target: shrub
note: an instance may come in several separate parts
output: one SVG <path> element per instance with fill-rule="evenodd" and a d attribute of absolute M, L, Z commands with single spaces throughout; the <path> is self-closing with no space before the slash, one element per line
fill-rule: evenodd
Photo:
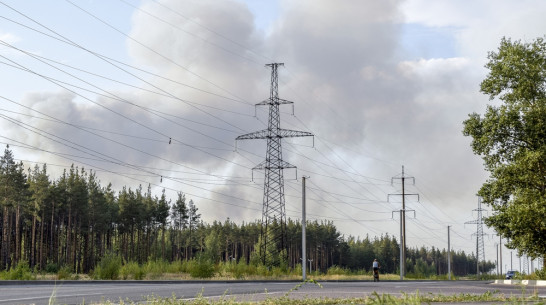
<path fill-rule="evenodd" d="M 72 269 L 68 266 L 65 265 L 57 271 L 57 279 L 60 280 L 67 280 L 72 279 Z"/>
<path fill-rule="evenodd" d="M 327 274 L 330 275 L 347 275 L 351 274 L 350 270 L 345 269 L 341 267 L 334 265 L 327 270 Z M 301 270 L 301 267 L 300 268 Z"/>
<path fill-rule="evenodd" d="M 538 279 L 542 280 L 546 280 L 546 267 L 542 267 L 544 268 L 541 270 L 535 270 L 535 274 L 538 278 Z"/>
<path fill-rule="evenodd" d="M 257 266 L 256 271 L 256 275 L 264 276 L 268 276 L 269 275 L 269 271 L 267 267 L 264 265 L 261 264 Z"/>
<path fill-rule="evenodd" d="M 214 276 L 215 272 L 214 264 L 209 260 L 201 258 L 197 259 L 195 263 L 194 263 L 189 271 L 191 277 L 196 278 L 210 278 Z"/>
<path fill-rule="evenodd" d="M 129 262 L 127 263 L 121 267 L 120 274 L 122 279 L 126 280 L 127 279 L 142 280 L 146 276 L 146 272 L 144 268 L 137 263 L 135 262 Z"/>
<path fill-rule="evenodd" d="M 48 273 L 57 273 L 59 271 L 59 267 L 58 264 L 54 263 L 50 261 L 48 261 L 45 268 L 45 272 Z"/>
<path fill-rule="evenodd" d="M 245 263 L 241 261 L 234 266 L 232 274 L 234 278 L 239 279 L 245 278 L 244 277 L 246 273 L 247 275 L 249 271 L 246 264 Z"/>
<path fill-rule="evenodd" d="M 183 273 L 187 272 L 187 269 L 184 262 L 180 260 L 177 260 L 172 262 L 168 265 L 167 273 Z"/>
<path fill-rule="evenodd" d="M 4 278 L 8 280 L 30 280 L 35 278 L 35 276 L 30 269 L 29 265 L 27 261 L 20 261 L 17 265 L 13 266 L 10 270 L 5 273 Z"/>
<path fill-rule="evenodd" d="M 122 263 L 121 257 L 118 256 L 112 253 L 105 255 L 99 263 L 94 272 L 94 278 L 98 279 L 111 280 L 115 280 L 119 278 L 120 271 Z"/>
<path fill-rule="evenodd" d="M 146 271 L 146 273 L 153 279 L 160 277 L 163 273 L 166 273 L 169 269 L 169 264 L 167 261 L 163 260 L 149 260 L 145 267 Z"/>

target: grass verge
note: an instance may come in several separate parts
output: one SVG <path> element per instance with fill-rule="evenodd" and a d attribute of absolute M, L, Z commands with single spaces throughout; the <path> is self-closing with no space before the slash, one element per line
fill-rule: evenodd
<path fill-rule="evenodd" d="M 351 304 L 374 305 L 392 304 L 396 305 L 409 304 L 430 304 L 455 303 L 484 302 L 494 304 L 505 304 L 546 305 L 545 301 L 538 298 L 537 294 L 528 297 L 520 296 L 507 296 L 489 291 L 481 295 L 463 294 L 452 295 L 430 294 L 423 295 L 418 292 L 408 294 L 404 293 L 399 296 L 395 296 L 388 294 L 379 294 L 375 292 L 368 296 L 353 298 L 331 298 L 327 297 L 319 298 L 308 298 L 310 297 L 296 298 L 290 296 L 291 292 L 297 290 L 304 284 L 314 284 L 322 286 L 312 279 L 297 285 L 281 297 L 267 297 L 261 300 L 239 300 L 234 297 L 224 295 L 216 298 L 208 298 L 203 296 L 203 290 L 195 298 L 189 299 L 178 299 L 174 294 L 171 298 L 148 297 L 145 302 L 119 301 L 114 302 L 108 301 L 102 302 L 96 305 L 109 305 L 120 304 L 124 305 L 133 304 L 166 305 L 274 305 L 318 305 Z M 248 298 L 254 298 L 251 294 Z"/>

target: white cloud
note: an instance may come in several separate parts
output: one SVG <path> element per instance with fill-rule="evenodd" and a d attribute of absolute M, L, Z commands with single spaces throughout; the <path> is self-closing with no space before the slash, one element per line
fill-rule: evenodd
<path fill-rule="evenodd" d="M 13 44 L 21 40 L 20 39 L 20 38 L 12 33 L 0 32 L 0 40 L 9 44 Z"/>

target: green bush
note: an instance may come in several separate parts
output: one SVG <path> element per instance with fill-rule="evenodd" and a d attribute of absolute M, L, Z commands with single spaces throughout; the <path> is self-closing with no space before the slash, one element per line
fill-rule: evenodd
<path fill-rule="evenodd" d="M 235 264 L 234 265 L 232 273 L 232 276 L 237 279 L 241 279 L 244 278 L 245 275 L 249 273 L 250 269 L 246 267 L 250 267 L 247 264 L 241 261 L 239 263 Z"/>
<path fill-rule="evenodd" d="M 350 275 L 351 273 L 351 271 L 347 269 L 337 266 L 334 265 L 327 270 L 327 274 L 330 275 Z M 301 270 L 301 267 L 300 268 Z"/>
<path fill-rule="evenodd" d="M 35 275 L 32 272 L 27 261 L 20 261 L 17 265 L 13 266 L 6 272 L 4 272 L 3 278 L 7 280 L 30 280 L 35 279 Z"/>
<path fill-rule="evenodd" d="M 149 276 L 150 278 L 154 279 L 158 278 L 164 273 L 166 273 L 169 269 L 169 264 L 167 261 L 163 260 L 149 260 L 145 267 L 146 268 L 146 272 Z"/>
<path fill-rule="evenodd" d="M 118 256 L 112 253 L 110 253 L 104 256 L 97 266 L 94 271 L 93 276 L 96 279 L 111 280 L 115 280 L 119 278 L 122 262 L 121 257 Z"/>
<path fill-rule="evenodd" d="M 170 273 L 186 273 L 187 271 L 187 269 L 185 265 L 185 261 L 178 260 L 170 263 L 168 266 L 167 272 Z"/>
<path fill-rule="evenodd" d="M 50 261 L 48 261 L 45 268 L 45 272 L 48 273 L 57 273 L 59 271 L 59 267 L 58 264 L 54 263 Z"/>
<path fill-rule="evenodd" d="M 538 279 L 542 280 L 546 280 L 546 267 L 542 267 L 544 268 L 541 270 L 535 270 L 535 274 L 538 278 Z"/>
<path fill-rule="evenodd" d="M 127 280 L 127 279 L 142 280 L 146 275 L 146 270 L 136 262 L 129 262 L 127 263 L 121 267 L 120 274 L 122 279 Z"/>
<path fill-rule="evenodd" d="M 284 275 L 288 274 L 287 270 L 282 266 L 271 267 L 271 275 L 275 277 L 282 277 Z"/>
<path fill-rule="evenodd" d="M 264 265 L 261 264 L 257 266 L 256 271 L 256 275 L 262 276 L 266 276 L 270 275 L 268 268 Z"/>
<path fill-rule="evenodd" d="M 191 277 L 196 278 L 210 278 L 214 276 L 215 274 L 215 270 L 214 265 L 211 261 L 206 259 L 198 258 L 192 265 L 189 271 Z"/>
<path fill-rule="evenodd" d="M 66 265 L 62 267 L 57 271 L 57 279 L 60 280 L 68 280 L 72 279 L 72 269 L 68 266 Z"/>

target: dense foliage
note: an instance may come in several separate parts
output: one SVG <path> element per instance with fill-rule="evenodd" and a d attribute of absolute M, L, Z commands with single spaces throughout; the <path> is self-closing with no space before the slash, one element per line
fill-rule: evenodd
<path fill-rule="evenodd" d="M 498 52 L 490 52 L 488 57 L 489 61 L 485 66 L 490 72 L 481 84 L 481 92 L 489 96 L 491 100 L 499 98 L 500 106 L 489 105 L 483 117 L 474 112 L 464 123 L 464 135 L 472 137 L 472 148 L 475 153 L 482 156 L 486 170 L 490 172 L 490 179 L 479 189 L 479 195 L 483 197 L 483 201 L 493 208 L 494 214 L 486 219 L 486 224 L 493 227 L 508 241 L 506 245 L 534 258 L 546 256 L 546 42 L 541 37 L 530 43 L 502 39 Z"/>
<path fill-rule="evenodd" d="M 260 225 L 258 221 L 238 225 L 228 219 L 207 224 L 203 222 L 196 206 L 192 200 L 187 201 L 183 193 L 179 193 L 175 201 L 167 198 L 164 191 L 160 196 L 153 196 L 150 189 L 125 187 L 116 193 L 110 185 L 103 187 L 95 174 L 73 166 L 55 181 L 49 178 L 46 165 L 25 171 L 22 163 L 16 163 L 8 146 L 0 160 L 0 232 L 3 240 L 0 246 L 0 271 L 27 265 L 34 270 L 88 273 L 93 270 L 99 278 L 127 277 L 119 273 L 120 264 L 125 264 L 127 270 L 132 269 L 131 264 L 142 265 L 154 261 L 177 262 L 198 261 L 200 265 L 192 269 L 200 274 L 210 272 L 210 265 L 219 263 L 260 264 L 253 253 L 259 239 Z M 332 222 L 307 222 L 307 257 L 311 262 L 311 270 L 325 272 L 335 266 L 356 270 L 369 270 L 374 258 L 380 260 L 384 273 L 397 273 L 399 266 L 399 245 L 395 238 L 388 235 L 361 239 L 341 236 Z M 420 248 L 407 250 L 408 273 L 429 276 L 447 273 L 447 255 L 445 250 Z M 301 222 L 289 219 L 287 225 L 287 243 L 285 268 L 291 268 L 300 264 L 301 243 Z M 452 254 L 454 275 L 465 275 L 475 272 L 475 258 L 462 252 Z M 494 267 L 488 264 L 485 273 Z"/>

